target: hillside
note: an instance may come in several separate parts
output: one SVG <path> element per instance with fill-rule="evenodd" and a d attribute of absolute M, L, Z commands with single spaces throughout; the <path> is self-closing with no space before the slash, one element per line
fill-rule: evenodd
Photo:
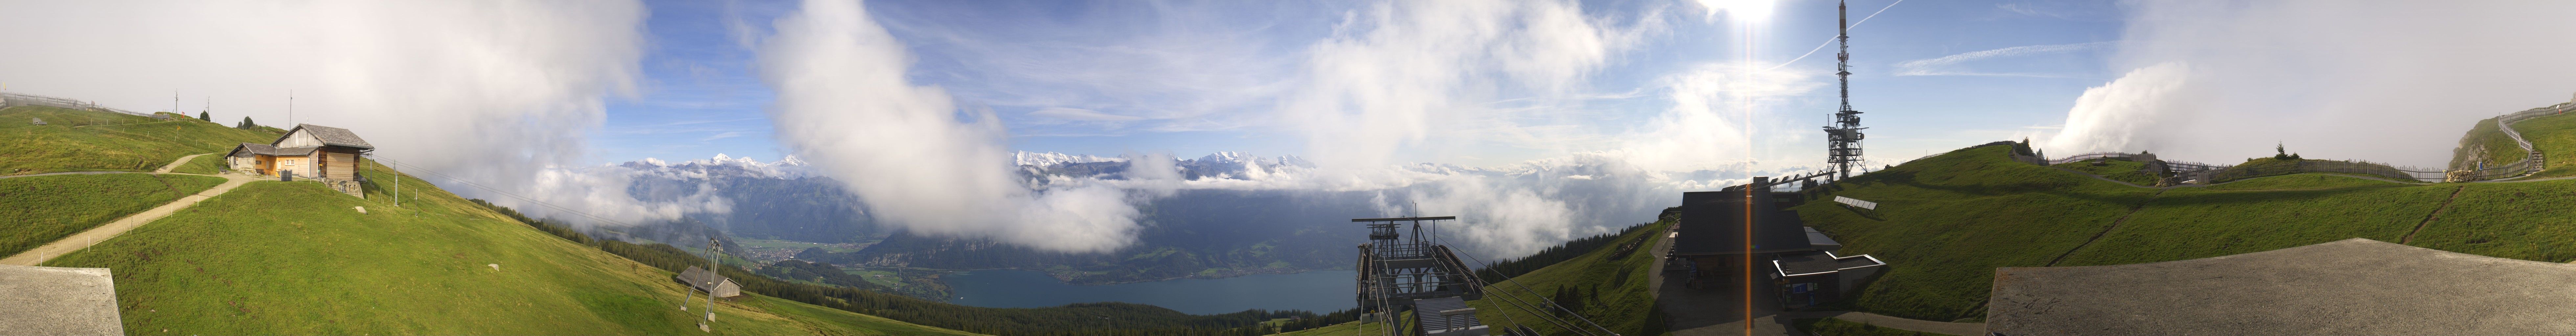
<path fill-rule="evenodd" d="M 212 187 L 223 182 L 222 178 L 204 176 L 141 174 L 69 174 L 59 175 L 0 178 L 0 204 L 12 205 L 0 208 L 0 216 L 13 223 L 0 226 L 0 256 L 13 255 L 62 238 Z"/>
<path fill-rule="evenodd" d="M 363 200 L 336 193 L 315 183 L 261 182 L 250 184 L 88 250 L 50 261 L 45 266 L 114 268 L 127 331 L 141 334 L 676 334 L 695 331 L 693 312 L 676 309 L 685 290 L 667 272 L 554 237 L 468 203 L 423 181 L 404 176 L 406 208 L 391 207 L 378 189 Z M 754 296 L 717 307 L 716 331 L 733 334 L 965 334 L 771 298 Z M 380 165 L 365 171 L 381 180 L 393 175 Z"/>
<path fill-rule="evenodd" d="M 174 117 L 169 120 L 115 113 L 74 110 L 43 106 L 18 106 L 0 110 L 0 131 L 13 139 L 0 144 L 0 166 L 0 175 L 13 175 L 77 171 L 149 171 L 186 155 L 225 152 L 242 142 L 267 143 L 279 136 L 276 132 L 246 130 L 185 117 Z M 49 125 L 32 125 L 30 119 L 42 119 Z"/>
<path fill-rule="evenodd" d="M 1879 202 L 1879 211 L 1867 216 L 1823 201 L 1796 208 L 1807 222 L 1843 239 L 1847 253 L 1868 253 L 1889 262 L 1889 273 L 1867 285 L 1848 305 L 1854 310 L 1925 320 L 1980 320 L 1994 267 L 2107 265 L 2179 260 L 2255 252 L 2360 237 L 2473 254 L 2554 262 L 2576 261 L 2576 249 L 2560 248 L 2576 241 L 2576 214 L 2567 210 L 2576 180 L 2502 183 L 2401 184 L 2332 174 L 2297 174 L 2246 179 L 2212 186 L 2161 189 L 2124 186 L 2069 172 L 2009 161 L 2002 146 L 1963 149 L 1850 179 L 1824 197 L 1843 196 Z"/>
<path fill-rule="evenodd" d="M 677 309 L 685 288 L 670 280 L 672 273 L 548 235 L 438 189 L 370 162 L 362 172 L 382 182 L 405 178 L 405 208 L 393 208 L 383 190 L 369 186 L 365 200 L 337 193 L 312 182 L 254 182 L 89 248 L 48 261 L 43 266 L 112 268 L 126 331 L 141 334 L 694 334 L 696 312 Z M 268 142 L 276 133 L 241 130 L 178 117 L 168 121 L 129 115 L 39 107 L 16 107 L 0 111 L 7 118 L 43 118 L 51 125 L 1 124 L 0 130 L 30 139 L 0 149 L 0 163 L 21 174 L 64 171 L 135 171 L 152 169 L 184 155 L 220 152 L 239 142 Z M 31 246 L 201 190 L 222 180 L 207 176 L 109 173 L 0 178 L 0 213 L 28 221 L 6 225 L 8 246 Z M 719 306 L 718 333 L 900 335 L 967 334 L 757 295 Z M 219 158 L 207 156 L 177 167 L 176 172 L 213 173 Z"/>
<path fill-rule="evenodd" d="M 1650 249 L 1665 239 L 1663 229 L 1672 223 L 1668 221 L 1635 226 L 1617 235 L 1607 244 L 1581 244 L 1598 247 L 1573 257 L 1486 287 L 1486 298 L 1467 302 L 1477 310 L 1477 318 L 1497 330 L 1516 322 L 1551 336 L 1565 331 L 1510 303 L 1515 299 L 1524 304 L 1535 304 L 1541 300 L 1548 300 L 1573 310 L 1595 323 L 1623 335 L 1661 335 L 1666 333 L 1665 317 L 1656 300 L 1651 282 L 1653 267 L 1659 260 Z M 1350 322 L 1323 327 L 1277 334 L 1291 336 L 1339 336 L 1376 335 L 1379 325 Z M 1579 327 L 1594 331 L 1586 324 Z"/>
<path fill-rule="evenodd" d="M 2537 149 L 2542 150 L 2546 163 L 2545 169 L 2534 177 L 2549 177 L 2576 176 L 2576 116 L 2562 114 L 2533 118 L 2514 124 L 2514 128 Z"/>

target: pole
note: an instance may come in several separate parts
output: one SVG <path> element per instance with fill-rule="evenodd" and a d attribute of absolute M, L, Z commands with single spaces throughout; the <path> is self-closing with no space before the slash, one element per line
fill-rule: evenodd
<path fill-rule="evenodd" d="M 714 236 L 709 237 L 708 252 L 710 265 L 706 279 L 709 298 L 707 302 L 705 319 L 701 323 L 702 329 L 711 328 L 711 324 L 715 317 L 714 310 L 714 291 L 719 284 L 716 280 L 721 278 L 718 271 L 720 264 L 719 257 L 722 246 L 720 241 Z"/>

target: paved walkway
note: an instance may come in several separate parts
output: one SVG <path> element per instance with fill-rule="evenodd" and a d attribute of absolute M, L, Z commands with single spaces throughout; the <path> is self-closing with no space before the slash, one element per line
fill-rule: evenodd
<path fill-rule="evenodd" d="M 216 196 L 258 179 L 250 176 L 224 174 L 220 175 L 198 175 L 222 177 L 228 181 L 193 195 L 183 197 L 166 204 L 110 222 L 105 224 L 5 258 L 0 258 L 0 265 L 34 266 L 56 257 L 79 250 L 114 237 L 142 225 L 167 216 L 206 199 Z M 156 174 L 164 173 L 205 153 L 183 157 L 157 170 Z"/>

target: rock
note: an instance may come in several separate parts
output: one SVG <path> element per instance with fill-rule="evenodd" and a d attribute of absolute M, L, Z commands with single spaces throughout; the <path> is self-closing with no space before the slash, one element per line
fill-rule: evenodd
<path fill-rule="evenodd" d="M 494 271 L 498 271 L 501 267 L 497 264 L 487 264 L 487 266 L 491 267 Z"/>
<path fill-rule="evenodd" d="M 357 212 L 361 214 L 365 214 L 367 213 L 366 208 L 365 210 L 363 206 L 357 206 L 353 207 Z"/>

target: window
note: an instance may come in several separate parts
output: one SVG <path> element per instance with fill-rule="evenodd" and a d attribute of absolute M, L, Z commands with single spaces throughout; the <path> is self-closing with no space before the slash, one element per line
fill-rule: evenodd
<path fill-rule="evenodd" d="M 296 161 L 292 160 L 282 160 L 283 164 L 287 166 L 294 166 Z"/>

